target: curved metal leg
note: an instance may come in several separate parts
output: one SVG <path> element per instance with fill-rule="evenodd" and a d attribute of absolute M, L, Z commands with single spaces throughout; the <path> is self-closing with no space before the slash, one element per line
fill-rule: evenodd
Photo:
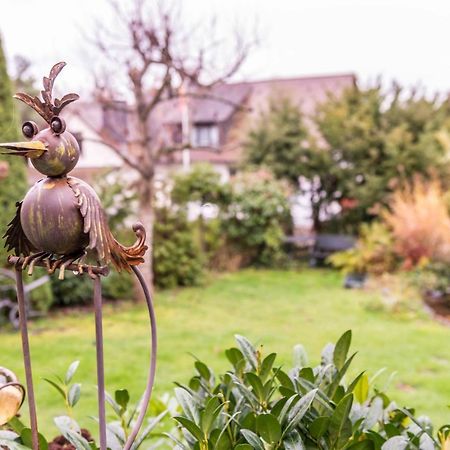
<path fill-rule="evenodd" d="M 143 398 L 140 412 L 135 425 L 124 447 L 124 450 L 130 450 L 130 449 L 138 434 L 144 420 L 150 400 L 154 383 L 156 369 L 157 339 L 156 318 L 151 295 L 142 275 L 140 271 L 136 266 L 132 266 L 132 269 L 139 281 L 145 296 L 148 309 L 151 328 L 151 346 L 150 365 L 146 389 Z"/>
<path fill-rule="evenodd" d="M 39 450 L 39 444 L 37 418 L 33 384 L 32 375 L 32 369 L 27 324 L 27 314 L 22 275 L 22 270 L 16 266 L 16 280 L 17 296 L 19 309 L 20 327 L 22 342 L 22 347 L 25 371 L 30 419 L 30 424 L 32 435 L 32 440 L 33 450 Z"/>
<path fill-rule="evenodd" d="M 102 312 L 102 302 L 101 281 L 100 276 L 93 276 L 94 286 L 94 298 L 95 318 L 96 340 L 97 375 L 98 393 L 99 424 L 100 444 L 100 450 L 107 450 L 106 433 L 105 395 L 104 365 L 103 344 Z"/>

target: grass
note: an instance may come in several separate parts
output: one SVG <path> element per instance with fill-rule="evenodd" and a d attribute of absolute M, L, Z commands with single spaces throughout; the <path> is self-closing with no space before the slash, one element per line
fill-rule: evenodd
<path fill-rule="evenodd" d="M 300 342 L 306 347 L 312 363 L 318 363 L 321 350 L 326 343 L 335 341 L 346 329 L 352 329 L 354 338 L 352 348 L 359 351 L 351 375 L 365 369 L 371 374 L 384 367 L 386 375 L 379 379 L 380 386 L 394 371 L 395 375 L 387 391 L 400 405 L 416 407 L 419 414 L 427 414 L 439 425 L 449 421 L 450 385 L 450 328 L 434 321 L 423 314 L 399 315 L 367 309 L 367 305 L 375 300 L 377 294 L 341 289 L 341 276 L 337 272 L 305 269 L 300 271 L 247 271 L 219 276 L 205 286 L 157 293 L 156 299 L 159 330 L 159 349 L 157 379 L 155 389 L 156 397 L 173 389 L 173 381 L 187 382 L 192 374 L 193 354 L 213 367 L 217 374 L 228 367 L 222 352 L 234 344 L 233 334 L 244 334 L 255 343 L 264 344 L 266 352 L 278 351 L 280 362 L 290 363 L 292 346 Z M 63 375 L 71 360 L 80 359 L 81 363 L 76 379 L 83 383 L 84 394 L 77 408 L 81 423 L 93 429 L 89 415 L 96 415 L 95 356 L 93 318 L 91 313 L 73 312 L 69 314 L 56 314 L 31 323 L 31 342 L 38 407 L 42 429 L 50 435 L 54 433 L 51 417 L 65 412 L 57 393 L 41 379 L 55 373 Z M 109 305 L 105 308 L 104 325 L 107 388 L 110 392 L 127 386 L 135 400 L 143 389 L 147 368 L 148 344 L 146 311 L 142 305 L 124 304 L 119 306 Z M 0 364 L 12 369 L 23 379 L 19 334 L 9 332 L 0 334 Z"/>

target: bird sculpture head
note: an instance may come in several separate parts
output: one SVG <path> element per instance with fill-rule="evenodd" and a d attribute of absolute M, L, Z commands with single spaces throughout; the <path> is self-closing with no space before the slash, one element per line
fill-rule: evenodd
<path fill-rule="evenodd" d="M 22 133 L 29 141 L 21 142 L 0 144 L 1 153 L 4 154 L 29 157 L 33 165 L 40 173 L 52 177 L 58 177 L 66 175 L 76 166 L 80 153 L 79 146 L 74 136 L 66 130 L 66 124 L 60 113 L 65 106 L 79 98 L 77 94 L 68 94 L 61 98 L 53 100 L 52 95 L 54 80 L 66 64 L 61 62 L 53 66 L 48 77 L 44 77 L 43 82 L 44 88 L 41 92 L 42 100 L 24 93 L 17 93 L 14 97 L 20 100 L 35 110 L 46 122 L 48 126 L 40 130 L 35 122 L 27 121 L 22 126 Z"/>

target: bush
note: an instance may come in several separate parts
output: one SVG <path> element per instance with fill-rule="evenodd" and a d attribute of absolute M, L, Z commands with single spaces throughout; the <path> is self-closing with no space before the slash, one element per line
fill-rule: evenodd
<path fill-rule="evenodd" d="M 443 263 L 431 263 L 423 267 L 417 269 L 414 273 L 414 283 L 419 286 L 419 287 L 424 294 L 443 298 L 450 304 L 450 265 Z"/>
<path fill-rule="evenodd" d="M 248 264 L 270 266 L 282 262 L 284 255 L 282 247 L 284 237 L 292 225 L 292 219 L 290 213 L 290 206 L 287 200 L 287 190 L 283 184 L 272 179 L 269 173 L 245 173 L 233 181 L 231 202 L 228 208 L 222 215 L 222 228 L 229 246 L 237 252 L 242 253 L 244 261 Z"/>
<path fill-rule="evenodd" d="M 355 247 L 345 251 L 335 253 L 328 258 L 328 261 L 335 267 L 342 269 L 345 274 L 364 274 L 368 273 L 378 275 L 390 272 L 396 268 L 397 258 L 393 251 L 394 243 L 392 234 L 385 224 L 378 222 L 374 222 L 370 224 L 363 224 L 360 228 L 360 235 Z"/>
<path fill-rule="evenodd" d="M 134 285 L 133 280 L 133 275 L 125 271 L 119 273 L 114 270 L 112 270 L 108 276 L 103 279 L 103 297 L 114 300 L 126 300 L 130 299 L 134 297 L 134 293 L 133 289 Z"/>
<path fill-rule="evenodd" d="M 308 367 L 307 358 L 302 346 L 295 347 L 295 359 L 293 367 L 288 370 L 276 365 L 276 353 L 271 353 L 264 357 L 261 348 L 257 349 L 244 337 L 236 336 L 238 348 L 231 348 L 225 352 L 232 368 L 217 379 L 210 368 L 200 360 L 195 362 L 196 374 L 187 385 L 176 388 L 176 396 L 183 410 L 182 415 L 176 417 L 183 435 L 174 438 L 182 449 L 265 450 L 327 449 L 332 450 L 444 449 L 449 445 L 450 425 L 444 426 L 435 434 L 428 418 L 416 416 L 413 408 L 400 408 L 384 393 L 371 386 L 367 375 L 364 371 L 348 383 L 343 380 L 355 355 L 348 356 L 351 340 L 351 332 L 347 331 L 335 345 L 327 344 L 322 353 L 321 363 L 316 367 Z"/>
<path fill-rule="evenodd" d="M 155 216 L 153 256 L 154 278 L 156 285 L 163 288 L 169 288 L 179 286 L 188 286 L 198 284 L 201 279 L 203 271 L 203 262 L 201 253 L 193 238 L 192 224 L 187 221 L 186 215 L 182 210 L 174 211 L 164 208 L 156 210 Z"/>
<path fill-rule="evenodd" d="M 91 279 L 87 275 L 77 276 L 70 271 L 66 271 L 64 280 L 59 280 L 56 275 L 51 277 L 51 284 L 54 300 L 53 306 L 69 306 L 84 305 L 92 303 L 93 295 L 93 284 Z"/>
<path fill-rule="evenodd" d="M 384 219 L 392 231 L 395 242 L 395 252 L 403 259 L 405 268 L 409 269 L 430 261 L 446 263 L 450 263 L 450 216 L 445 198 L 439 183 L 435 182 L 427 183 L 417 179 L 412 186 L 398 191 L 393 194 L 390 205 L 390 211 L 384 213 Z"/>

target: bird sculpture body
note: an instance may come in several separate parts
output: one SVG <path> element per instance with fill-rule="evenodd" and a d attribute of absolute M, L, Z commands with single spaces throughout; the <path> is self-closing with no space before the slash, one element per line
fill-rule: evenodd
<path fill-rule="evenodd" d="M 24 142 L 0 144 L 3 154 L 22 156 L 28 157 L 35 168 L 46 177 L 38 181 L 28 192 L 22 202 L 17 203 L 17 214 L 9 224 L 5 237 L 7 250 L 15 250 L 16 256 L 24 256 L 23 268 L 27 267 L 31 274 L 37 261 L 45 261 L 50 272 L 59 269 L 60 278 L 64 278 L 64 270 L 78 260 L 81 271 L 85 261 L 92 260 L 101 265 L 112 263 L 117 270 L 130 270 L 131 266 L 141 263 L 147 248 L 145 244 L 145 230 L 141 224 L 136 224 L 133 228 L 137 238 L 136 242 L 130 247 L 122 245 L 113 237 L 99 199 L 93 188 L 83 181 L 68 175 L 78 162 L 80 151 L 76 138 L 66 129 L 65 120 L 58 115 L 66 105 L 78 99 L 77 94 L 69 94 L 60 99 L 52 99 L 53 82 L 66 63 L 58 63 L 52 69 L 49 76 L 44 78 L 43 100 L 21 93 L 14 96 L 34 109 L 49 125 L 40 131 L 34 122 L 25 122 L 22 127 L 23 134 L 29 140 Z"/>

